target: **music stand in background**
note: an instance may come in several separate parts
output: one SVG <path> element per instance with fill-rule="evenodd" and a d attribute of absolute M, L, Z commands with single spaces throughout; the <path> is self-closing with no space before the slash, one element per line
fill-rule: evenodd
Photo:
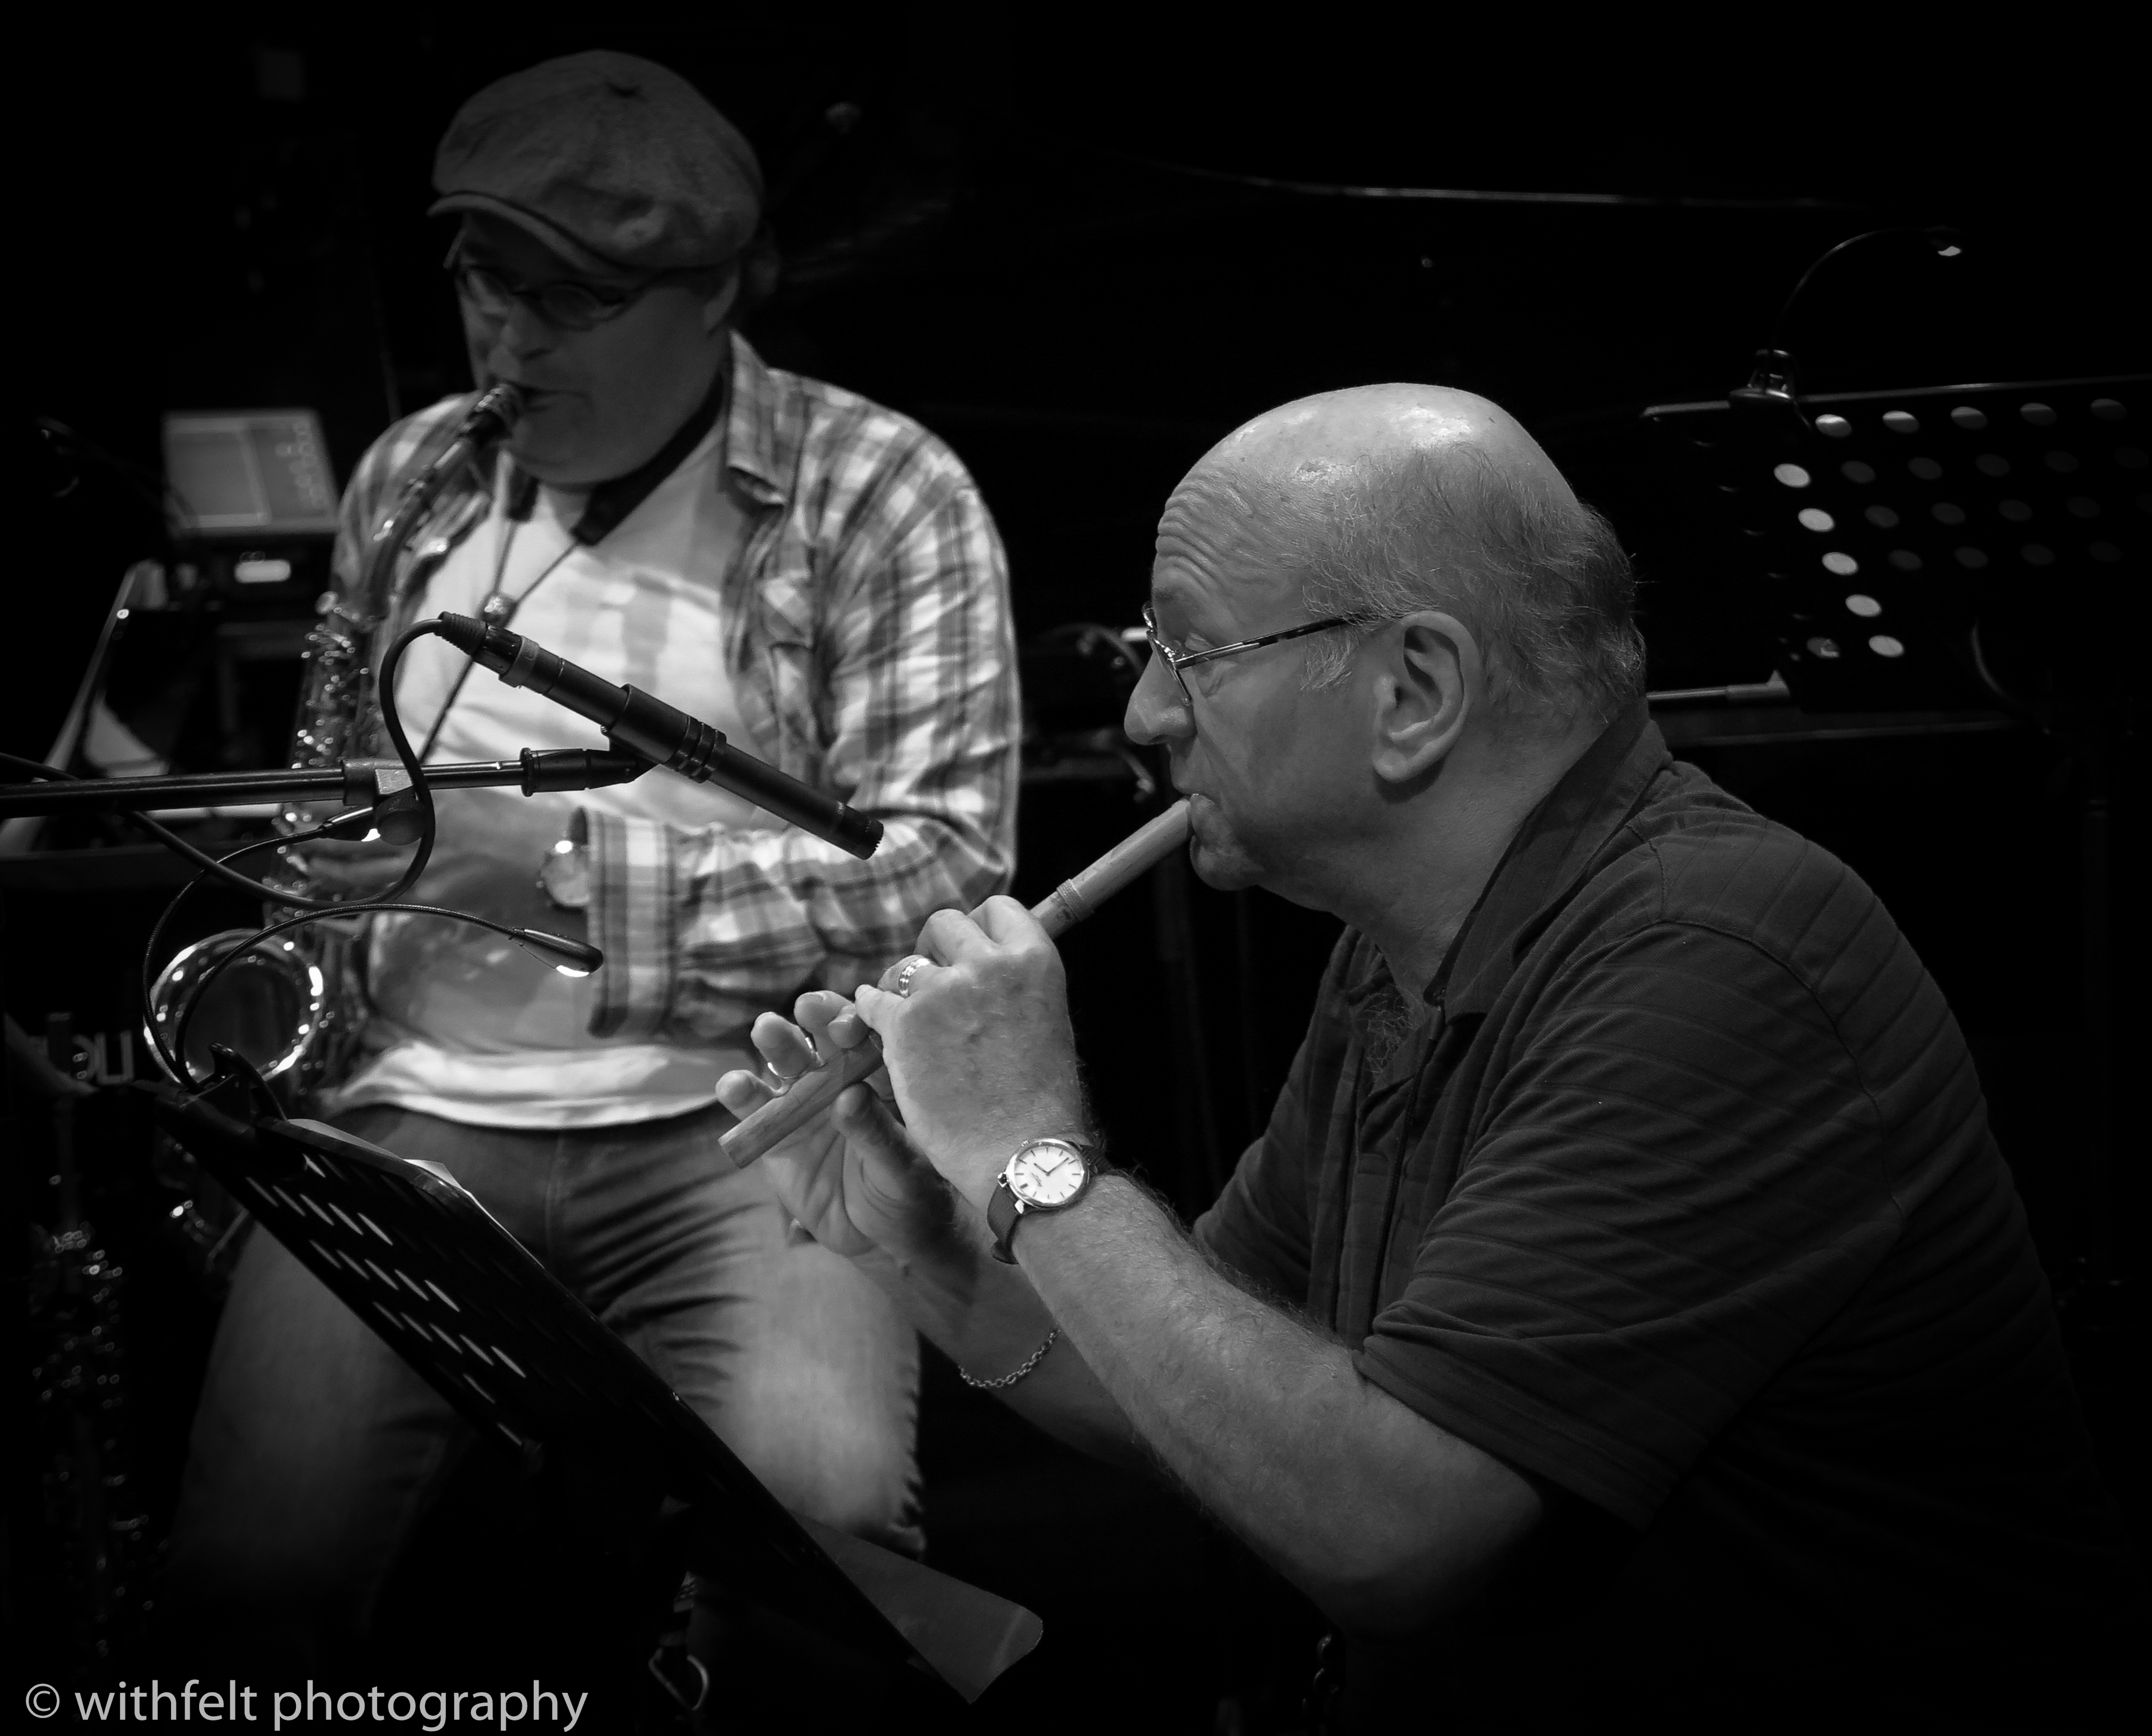
<path fill-rule="evenodd" d="M 2152 378 L 2128 377 L 1806 396 L 1753 393 L 1727 401 L 1651 407 L 1644 419 L 1677 442 L 1723 530 L 1733 572 L 1779 647 L 1779 673 L 1805 711 L 1912 710 L 2000 705 L 2023 713 L 2049 697 L 2012 691 L 2000 674 L 2016 647 L 1994 642 L 2003 616 L 2069 618 L 2093 635 L 2127 577 L 2141 584 L 2146 563 Z"/>
<path fill-rule="evenodd" d="M 747 1605 L 783 1617 L 875 1666 L 919 1666 L 968 1703 L 1038 1643 L 1043 1626 L 1031 1612 L 870 1544 L 799 1520 L 787 1510 L 677 1394 L 571 1295 L 442 1167 L 405 1160 L 317 1122 L 286 1120 L 266 1087 L 229 1050 L 220 1048 L 217 1081 L 200 1096 L 145 1083 L 157 1119 L 288 1249 L 479 1429 L 523 1454 L 564 1452 L 613 1485 L 618 1507 L 654 1517 L 662 1496 L 691 1510 L 687 1564 Z"/>
<path fill-rule="evenodd" d="M 2089 1277 L 2076 1298 L 2099 1325 L 2115 1308 L 2122 1281 L 2115 1244 L 2112 760 L 2115 740 L 2134 727 L 2148 660 L 2144 623 L 2152 529 L 2152 375 L 1794 396 L 1787 356 L 1767 351 L 1756 382 L 1723 401 L 1652 406 L 1643 418 L 1671 442 L 1704 518 L 1720 530 L 1728 576 L 1778 647 L 1777 674 L 1802 710 L 1820 713 L 2001 710 L 2069 742 L 2082 767 L 2079 838 Z"/>

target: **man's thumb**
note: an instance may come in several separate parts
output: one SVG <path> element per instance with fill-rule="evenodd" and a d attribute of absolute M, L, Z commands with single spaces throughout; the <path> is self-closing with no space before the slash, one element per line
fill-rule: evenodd
<path fill-rule="evenodd" d="M 833 1122 L 859 1156 L 862 1177 L 876 1194 L 893 1203 L 906 1200 L 916 1192 L 919 1170 L 929 1168 L 879 1096 L 864 1084 L 848 1087 L 833 1104 Z"/>

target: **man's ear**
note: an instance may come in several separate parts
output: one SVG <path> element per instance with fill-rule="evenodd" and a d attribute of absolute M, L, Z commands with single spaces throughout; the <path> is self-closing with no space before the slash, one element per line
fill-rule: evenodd
<path fill-rule="evenodd" d="M 1440 612 L 1419 612 L 1394 622 L 1387 629 L 1373 689 L 1374 706 L 1372 766 L 1378 777 L 1390 784 L 1404 785 L 1424 781 L 1453 753 L 1484 693 L 1485 663 L 1474 635 L 1455 617 Z"/>

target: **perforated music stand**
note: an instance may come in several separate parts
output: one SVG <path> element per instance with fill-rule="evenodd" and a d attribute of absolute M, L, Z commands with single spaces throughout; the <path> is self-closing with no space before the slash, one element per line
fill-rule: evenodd
<path fill-rule="evenodd" d="M 2130 376 L 1781 398 L 1774 406 L 1739 401 L 1652 406 L 1643 414 L 1692 460 L 1700 505 L 1727 530 L 1735 581 L 1746 586 L 1779 647 L 1779 671 L 1804 710 L 1877 712 L 1993 706 L 2009 697 L 1992 674 L 2002 622 L 2043 618 L 2062 606 L 2094 637 L 2111 620 L 2124 575 L 2143 576 L 2147 562 L 2152 376 Z"/>
<path fill-rule="evenodd" d="M 479 1429 L 522 1450 L 530 1444 L 563 1446 L 696 1509 L 698 1570 L 718 1579 L 749 1605 L 769 1609 L 874 1662 L 904 1665 L 915 1659 L 968 1702 L 1038 1642 L 1042 1625 L 1031 1612 L 860 1540 L 802 1522 L 786 1510 L 678 1395 L 577 1301 L 444 1169 L 406 1160 L 317 1122 L 284 1120 L 264 1084 L 222 1049 L 219 1082 L 193 1099 L 169 1085 L 145 1084 L 158 1119 L 285 1246 Z"/>

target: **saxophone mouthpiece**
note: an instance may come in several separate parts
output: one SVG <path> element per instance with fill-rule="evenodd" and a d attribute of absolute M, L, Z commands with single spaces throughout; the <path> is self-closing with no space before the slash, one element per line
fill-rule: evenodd
<path fill-rule="evenodd" d="M 525 390 L 515 382 L 497 382 L 481 393 L 467 414 L 462 431 L 464 436 L 483 439 L 496 438 L 505 434 L 522 415 L 525 403 Z"/>

